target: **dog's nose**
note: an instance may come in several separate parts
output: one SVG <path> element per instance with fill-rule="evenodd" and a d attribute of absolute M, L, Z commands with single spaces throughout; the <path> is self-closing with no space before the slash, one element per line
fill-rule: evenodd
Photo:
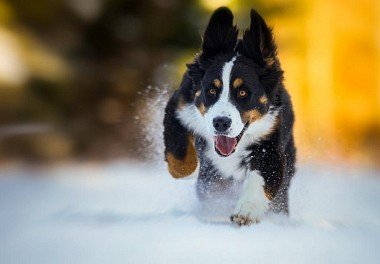
<path fill-rule="evenodd" d="M 228 130 L 230 128 L 232 121 L 230 118 L 226 117 L 217 117 L 213 119 L 213 125 L 216 131 L 220 132 L 224 132 Z"/>

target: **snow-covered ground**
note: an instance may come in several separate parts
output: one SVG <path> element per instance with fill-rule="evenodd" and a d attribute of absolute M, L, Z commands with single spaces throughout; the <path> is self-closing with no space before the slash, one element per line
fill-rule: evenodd
<path fill-rule="evenodd" d="M 198 205 L 194 191 L 194 180 L 173 180 L 163 167 L 146 164 L 120 162 L 104 165 L 90 164 L 58 166 L 47 169 L 23 168 L 3 169 L 0 173 L 0 263 L 168 263 L 345 263 L 380 263 L 380 179 L 376 172 L 333 168 L 323 169 L 319 166 L 301 166 L 292 184 L 290 195 L 290 217 L 268 216 L 261 224 L 248 227 L 237 228 L 226 222 L 211 223 L 199 217 Z"/>

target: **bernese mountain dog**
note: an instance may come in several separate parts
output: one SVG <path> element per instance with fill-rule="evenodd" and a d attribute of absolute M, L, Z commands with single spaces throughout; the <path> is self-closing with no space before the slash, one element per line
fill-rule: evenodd
<path fill-rule="evenodd" d="M 290 97 L 283 84 L 283 74 L 277 54 L 277 49 L 271 29 L 257 11 L 251 9 L 250 26 L 244 33 L 242 39 L 238 39 L 238 29 L 233 24 L 233 14 L 227 7 L 220 7 L 213 13 L 203 36 L 202 49 L 192 63 L 188 64 L 179 89 L 174 92 L 165 109 L 164 129 L 165 156 L 170 174 L 175 178 L 181 178 L 198 173 L 196 191 L 200 201 L 211 200 L 227 192 L 233 186 L 239 186 L 239 194 L 229 216 L 231 221 L 240 226 L 259 222 L 268 211 L 288 214 L 288 191 L 291 179 L 295 171 L 295 162 L 296 152 L 293 136 L 293 128 L 294 116 Z"/>

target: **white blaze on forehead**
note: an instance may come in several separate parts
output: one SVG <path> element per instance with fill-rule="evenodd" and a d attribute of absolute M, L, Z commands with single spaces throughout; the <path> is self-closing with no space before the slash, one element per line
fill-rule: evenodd
<path fill-rule="evenodd" d="M 217 102 L 209 108 L 204 117 L 205 117 L 210 134 L 215 134 L 216 132 L 213 126 L 213 119 L 217 117 L 227 117 L 231 119 L 231 126 L 227 133 L 228 137 L 235 137 L 239 135 L 245 125 L 242 122 L 240 114 L 235 105 L 232 104 L 229 99 L 231 74 L 234 64 L 236 57 L 232 57 L 231 61 L 225 63 L 222 70 L 222 77 L 223 87 L 221 87 L 222 90 Z"/>
<path fill-rule="evenodd" d="M 232 68 L 233 68 L 236 57 L 233 57 L 230 62 L 226 62 L 222 70 L 222 80 L 223 86 L 222 93 L 219 100 L 224 102 L 228 102 L 229 96 L 229 89 L 231 76 Z"/>

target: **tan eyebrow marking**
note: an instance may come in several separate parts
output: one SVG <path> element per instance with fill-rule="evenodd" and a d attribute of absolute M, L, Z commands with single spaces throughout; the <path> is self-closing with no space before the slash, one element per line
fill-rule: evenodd
<path fill-rule="evenodd" d="M 240 87 L 243 83 L 243 80 L 240 78 L 236 78 L 233 83 L 233 87 L 236 88 Z"/>
<path fill-rule="evenodd" d="M 266 104 L 268 102 L 268 98 L 264 95 L 261 97 L 260 97 L 259 101 L 261 102 L 259 103 Z"/>
<path fill-rule="evenodd" d="M 220 80 L 219 79 L 215 79 L 213 82 L 215 87 L 220 88 L 221 86 L 222 85 Z"/>
<path fill-rule="evenodd" d="M 199 97 L 201 94 L 201 90 L 199 90 L 195 93 L 195 97 Z"/>

